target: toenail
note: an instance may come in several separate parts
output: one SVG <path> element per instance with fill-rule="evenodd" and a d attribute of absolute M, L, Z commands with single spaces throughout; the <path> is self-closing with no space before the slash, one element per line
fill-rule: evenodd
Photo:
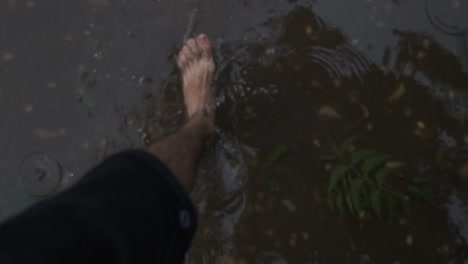
<path fill-rule="evenodd" d="M 207 39 L 207 36 L 203 34 L 199 35 L 198 39 L 204 41 L 208 40 Z"/>

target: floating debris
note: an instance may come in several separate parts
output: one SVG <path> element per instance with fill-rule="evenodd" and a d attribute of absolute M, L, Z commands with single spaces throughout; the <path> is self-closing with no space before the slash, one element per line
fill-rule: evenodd
<path fill-rule="evenodd" d="M 283 206 L 291 212 L 296 212 L 297 210 L 296 206 L 289 200 L 283 200 L 282 202 Z"/>
<path fill-rule="evenodd" d="M 422 60 L 426 58 L 427 57 L 427 53 L 423 50 L 422 50 L 418 51 L 418 52 L 416 56 L 418 60 Z"/>
<path fill-rule="evenodd" d="M 335 109 L 328 105 L 325 105 L 321 107 L 318 114 L 323 117 L 325 117 L 337 119 L 341 119 L 342 118 L 341 114 L 338 113 Z"/>
<path fill-rule="evenodd" d="M 26 105 L 26 107 L 24 109 L 25 112 L 28 113 L 32 112 L 34 110 L 34 106 L 32 105 Z"/>
<path fill-rule="evenodd" d="M 413 237 L 412 235 L 407 235 L 405 241 L 406 245 L 408 246 L 412 246 L 414 242 Z"/>
<path fill-rule="evenodd" d="M 65 134 L 66 133 L 66 129 L 64 128 L 60 128 L 55 130 L 51 129 L 46 129 L 38 128 L 36 132 L 36 133 L 39 138 L 46 139 L 53 139 L 61 136 Z"/>
<path fill-rule="evenodd" d="M 306 35 L 311 35 L 313 33 L 313 29 L 312 26 L 309 25 L 305 27 L 305 31 Z"/>
<path fill-rule="evenodd" d="M 49 82 L 47 86 L 49 87 L 47 88 L 54 89 L 57 87 L 57 83 L 55 82 Z"/>
<path fill-rule="evenodd" d="M 26 5 L 28 9 L 29 8 L 34 8 L 36 5 L 37 4 L 33 1 L 27 1 Z"/>
<path fill-rule="evenodd" d="M 287 151 L 287 147 L 284 145 L 278 145 L 266 155 L 265 161 L 265 165 L 267 166 L 271 166 L 275 164 Z"/>
<path fill-rule="evenodd" d="M 400 168 L 405 165 L 405 163 L 400 161 L 390 161 L 386 163 L 386 167 L 392 169 L 396 169 Z"/>
<path fill-rule="evenodd" d="M 295 248 L 297 244 L 297 240 L 292 238 L 289 240 L 289 245 L 294 248 L 294 246 Z"/>
<path fill-rule="evenodd" d="M 337 88 L 341 87 L 342 85 L 342 83 L 340 79 L 336 78 L 334 78 L 332 82 L 333 86 Z"/>
<path fill-rule="evenodd" d="M 86 150 L 90 148 L 91 146 L 92 145 L 88 142 L 84 142 L 82 145 L 82 148 Z"/>
<path fill-rule="evenodd" d="M 406 87 L 405 84 L 400 84 L 395 90 L 392 95 L 388 98 L 388 101 L 394 103 L 398 102 L 401 98 L 401 97 L 405 95 L 406 91 Z"/>
<path fill-rule="evenodd" d="M 2 58 L 5 62 L 12 61 L 14 58 L 14 54 L 10 53 L 4 53 L 2 56 Z"/>
<path fill-rule="evenodd" d="M 425 129 L 426 128 L 425 124 L 421 121 L 418 121 L 417 123 L 417 127 L 420 129 Z"/>
<path fill-rule="evenodd" d="M 404 113 L 405 117 L 411 117 L 413 113 L 413 110 L 411 108 L 407 107 L 406 109 L 405 107 Z"/>

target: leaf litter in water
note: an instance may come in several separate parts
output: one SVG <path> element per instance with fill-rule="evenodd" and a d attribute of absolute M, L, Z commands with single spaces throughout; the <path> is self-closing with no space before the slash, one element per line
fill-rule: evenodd
<path fill-rule="evenodd" d="M 385 164 L 387 168 L 393 169 L 397 169 L 400 168 L 405 165 L 405 163 L 400 161 L 390 161 Z"/>
<path fill-rule="evenodd" d="M 271 166 L 277 162 L 287 151 L 287 147 L 285 145 L 281 144 L 281 145 L 276 146 L 273 150 L 268 153 L 265 159 L 265 165 L 270 166 Z"/>
<path fill-rule="evenodd" d="M 324 117 L 336 119 L 340 119 L 342 118 L 341 114 L 337 112 L 338 111 L 328 105 L 323 105 L 320 109 L 318 113 L 321 117 Z"/>
<path fill-rule="evenodd" d="M 283 200 L 282 203 L 285 208 L 291 212 L 293 212 L 297 211 L 297 209 L 295 205 L 289 200 Z"/>
<path fill-rule="evenodd" d="M 53 139 L 61 136 L 65 134 L 66 133 L 66 129 L 65 128 L 55 129 L 48 129 L 38 128 L 36 131 L 38 137 L 44 139 Z"/>
<path fill-rule="evenodd" d="M 389 102 L 394 103 L 398 102 L 401 98 L 401 97 L 405 95 L 406 91 L 406 87 L 405 84 L 400 84 L 395 90 L 391 96 L 388 99 Z"/>

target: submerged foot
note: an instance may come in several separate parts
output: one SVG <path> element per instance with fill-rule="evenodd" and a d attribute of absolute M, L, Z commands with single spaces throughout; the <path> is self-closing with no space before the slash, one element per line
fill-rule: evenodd
<path fill-rule="evenodd" d="M 182 75 L 184 99 L 187 110 L 187 114 L 189 119 L 200 113 L 210 120 L 210 122 L 214 122 L 214 100 L 212 92 L 212 86 L 215 64 L 213 59 L 211 42 L 205 34 L 201 34 L 196 37 L 188 40 L 180 52 L 177 58 L 177 63 Z"/>

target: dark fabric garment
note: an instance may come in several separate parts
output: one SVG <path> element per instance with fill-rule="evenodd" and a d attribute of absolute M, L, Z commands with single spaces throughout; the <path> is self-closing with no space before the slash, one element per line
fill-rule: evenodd
<path fill-rule="evenodd" d="M 197 226 L 195 210 L 187 194 L 177 180 L 162 163 L 146 152 L 134 150 L 122 153 L 108 158 L 82 178 L 75 186 L 51 199 L 43 201 L 4 223 L 0 228 L 0 264 L 7 263 L 67 263 L 182 263 Z"/>

